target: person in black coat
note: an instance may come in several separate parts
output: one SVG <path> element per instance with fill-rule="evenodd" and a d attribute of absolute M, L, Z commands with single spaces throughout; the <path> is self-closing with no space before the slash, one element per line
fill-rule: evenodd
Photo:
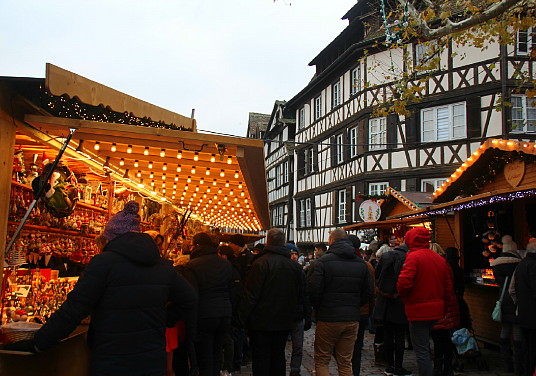
<path fill-rule="evenodd" d="M 518 309 L 518 321 L 522 331 L 523 341 L 523 367 L 521 371 L 523 375 L 532 375 L 536 370 L 536 322 L 533 315 L 536 311 L 536 240 L 531 240 L 527 246 L 527 252 L 525 257 L 518 265 L 514 274 L 514 294 Z"/>
<path fill-rule="evenodd" d="M 160 376 L 166 373 L 166 346 L 165 333 L 166 325 L 171 326 L 181 317 L 191 315 L 197 300 L 196 293 L 184 278 L 178 276 L 171 264 L 161 258 L 155 243 L 148 234 L 139 233 L 140 217 L 137 213 L 140 208 L 135 201 L 131 201 L 107 223 L 104 234 L 108 240 L 103 252 L 92 259 L 65 302 L 35 335 L 32 345 L 37 351 L 45 351 L 70 334 L 82 320 L 91 314 L 91 321 L 87 339 L 91 354 L 90 375 L 151 375 Z"/>
<path fill-rule="evenodd" d="M 329 363 L 334 350 L 335 351 L 339 374 L 352 375 L 352 358 L 354 345 L 358 330 L 358 323 L 360 319 L 360 307 L 368 302 L 372 294 L 372 282 L 369 269 L 361 258 L 357 257 L 346 232 L 339 228 L 331 232 L 328 239 L 329 248 L 326 254 L 317 261 L 308 285 L 308 289 L 312 305 L 316 313 L 317 324 L 316 329 L 314 351 L 316 373 L 320 376 L 329 375 Z"/>
<path fill-rule="evenodd" d="M 286 370 L 285 347 L 288 334 L 295 326 L 297 309 L 305 295 L 304 286 L 305 277 L 300 265 L 290 259 L 290 251 L 285 246 L 285 236 L 282 230 L 274 228 L 268 231 L 266 245 L 263 250 L 252 264 L 247 276 L 244 293 L 240 300 L 238 310 L 234 318 L 234 325 L 238 327 L 248 326 L 249 331 L 253 362 L 252 367 L 254 376 L 285 376 Z"/>
<path fill-rule="evenodd" d="M 230 262 L 218 256 L 218 251 L 209 234 L 201 232 L 193 236 L 194 249 L 191 254 L 190 261 L 183 267 L 183 275 L 191 284 L 198 293 L 199 297 L 197 312 L 197 325 L 195 345 L 199 374 L 205 376 L 219 376 L 222 362 L 224 338 L 230 326 L 232 314 L 231 296 L 233 288 L 232 269 Z"/>
<path fill-rule="evenodd" d="M 398 295 L 396 287 L 399 275 L 409 249 L 406 244 L 400 244 L 392 252 L 383 252 L 375 270 L 375 274 L 377 282 L 377 292 L 373 315 L 373 318 L 376 323 L 383 326 L 384 334 L 384 358 L 388 365 L 386 372 L 397 375 L 408 374 L 408 371 L 403 368 L 403 362 L 405 346 L 405 338 L 408 322 L 403 301 Z"/>
<path fill-rule="evenodd" d="M 516 313 L 516 305 L 508 293 L 508 289 L 512 279 L 515 270 L 521 260 L 521 256 L 517 251 L 517 245 L 509 234 L 502 237 L 502 252 L 496 259 L 491 262 L 495 281 L 499 285 L 498 295 L 505 286 L 506 289 L 501 306 L 501 330 L 499 342 L 501 353 L 503 357 L 507 372 L 513 372 L 517 375 L 521 374 L 522 336 Z M 512 341 L 513 343 L 513 352 L 512 349 Z"/>

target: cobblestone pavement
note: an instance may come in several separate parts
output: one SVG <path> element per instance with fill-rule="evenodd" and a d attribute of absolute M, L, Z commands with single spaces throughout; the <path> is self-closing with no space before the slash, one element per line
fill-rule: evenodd
<path fill-rule="evenodd" d="M 482 358 L 487 364 L 489 370 L 478 370 L 476 361 L 470 359 L 462 360 L 463 371 L 454 373 L 455 375 L 464 376 L 478 376 L 482 375 L 503 376 L 511 376 L 514 375 L 504 372 L 500 355 L 498 351 L 489 349 L 482 349 Z M 361 376 L 383 376 L 384 367 L 374 365 L 373 336 L 367 332 L 365 337 L 364 348 L 362 355 Z M 301 376 L 306 376 L 315 375 L 314 366 L 314 352 L 313 348 L 314 338 L 314 324 L 313 328 L 305 333 L 303 358 Z M 411 370 L 417 375 L 417 367 L 414 352 L 410 350 L 406 350 L 404 357 L 404 368 Z M 232 376 L 252 376 L 251 363 L 242 368 L 240 373 L 233 373 Z M 291 347 L 291 342 L 288 342 L 286 348 L 287 372 L 289 372 L 289 366 Z M 336 376 L 338 375 L 335 361 L 330 362 L 330 376 Z"/>

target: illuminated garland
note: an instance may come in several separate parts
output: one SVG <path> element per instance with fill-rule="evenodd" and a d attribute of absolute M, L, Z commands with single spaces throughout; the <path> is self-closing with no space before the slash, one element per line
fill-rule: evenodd
<path fill-rule="evenodd" d="M 381 12 L 385 29 L 385 33 L 386 37 L 385 42 L 387 44 L 396 43 L 398 44 L 402 42 L 402 37 L 400 29 L 409 27 L 409 24 L 406 17 L 409 15 L 407 0 L 404 7 L 404 11 L 403 15 L 402 20 L 393 25 L 390 25 L 387 19 L 387 13 L 386 9 L 385 0 L 381 0 Z M 394 27 L 400 30 L 397 31 L 393 31 L 390 29 Z"/>
<path fill-rule="evenodd" d="M 493 182 L 497 174 L 503 170 L 505 165 L 517 160 L 530 164 L 536 160 L 536 156 L 516 151 L 512 151 L 502 157 L 498 157 L 493 159 L 488 163 L 487 168 L 482 174 L 471 181 L 472 185 L 468 185 L 468 188 L 464 189 L 460 189 L 460 196 L 465 197 L 469 197 L 475 194 L 482 189 L 485 185 Z"/>
<path fill-rule="evenodd" d="M 528 197 L 536 196 L 536 189 L 527 190 L 515 192 L 489 197 L 484 198 L 477 200 L 451 206 L 450 207 L 427 211 L 426 213 L 418 213 L 414 215 L 405 217 L 410 218 L 425 215 L 429 216 L 440 215 L 444 215 L 450 212 L 455 211 L 465 210 L 487 205 L 506 202 L 510 202 L 514 200 L 521 199 Z"/>
<path fill-rule="evenodd" d="M 191 131 L 191 129 L 184 128 L 173 124 L 167 124 L 160 122 L 153 121 L 145 117 L 143 118 L 137 117 L 127 112 L 122 113 L 113 111 L 102 106 L 94 106 L 83 103 L 66 95 L 56 96 L 46 92 L 38 97 L 38 105 L 46 109 L 53 115 L 57 117 L 78 119 L 102 122 L 133 125 L 149 127 L 171 129 L 185 131 Z"/>

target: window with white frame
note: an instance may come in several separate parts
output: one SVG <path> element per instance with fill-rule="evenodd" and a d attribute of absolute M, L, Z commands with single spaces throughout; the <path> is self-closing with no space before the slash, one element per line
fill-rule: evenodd
<path fill-rule="evenodd" d="M 443 178 L 436 178 L 434 179 L 422 179 L 421 182 L 421 192 L 434 192 L 439 187 L 447 180 Z"/>
<path fill-rule="evenodd" d="M 314 101 L 315 105 L 314 108 L 315 120 L 316 120 L 322 117 L 322 99 L 321 95 L 320 95 L 316 97 Z"/>
<path fill-rule="evenodd" d="M 389 183 L 387 182 L 379 182 L 375 183 L 370 183 L 369 186 L 369 195 L 384 195 L 387 188 Z"/>
<path fill-rule="evenodd" d="M 343 134 L 338 134 L 335 139 L 335 159 L 337 164 L 343 163 L 344 161 L 344 139 Z"/>
<path fill-rule="evenodd" d="M 277 209 L 277 223 L 279 226 L 283 225 L 284 221 L 283 220 L 283 206 L 278 206 Z"/>
<path fill-rule="evenodd" d="M 307 198 L 306 200 L 305 198 L 305 226 L 307 227 L 311 227 L 312 225 L 312 207 L 311 198 Z"/>
<path fill-rule="evenodd" d="M 278 188 L 281 184 L 281 165 L 277 165 L 276 167 L 275 165 L 275 177 L 274 175 L 275 181 L 275 188 Z"/>
<path fill-rule="evenodd" d="M 511 112 L 512 110 L 512 132 L 536 132 L 536 98 L 529 98 L 525 95 L 516 95 L 511 97 L 512 107 Z"/>
<path fill-rule="evenodd" d="M 375 118 L 369 119 L 369 150 L 380 150 L 385 148 L 387 143 L 387 117 L 381 117 L 379 118 Z"/>
<path fill-rule="evenodd" d="M 341 87 L 340 80 L 332 85 L 332 108 L 336 108 L 336 107 L 340 106 L 341 102 Z"/>
<path fill-rule="evenodd" d="M 421 111 L 421 138 L 422 142 L 431 142 L 465 138 L 467 133 L 466 130 L 466 106 L 465 102 L 464 102 L 423 109 Z"/>
<path fill-rule="evenodd" d="M 357 134 L 358 136 L 358 131 L 357 127 L 356 127 L 349 129 L 349 133 L 350 153 L 350 157 L 356 157 L 358 154 L 358 147 L 357 142 L 358 144 L 358 139 Z"/>
<path fill-rule="evenodd" d="M 428 42 L 415 44 L 414 51 L 414 67 L 426 65 L 430 69 L 434 69 L 438 68 L 438 64 L 436 64 L 437 58 L 435 55 L 438 49 L 436 47 L 438 42 L 434 40 Z"/>
<path fill-rule="evenodd" d="M 351 95 L 354 95 L 361 91 L 361 67 L 359 64 L 358 66 L 354 68 L 351 72 Z"/>
<path fill-rule="evenodd" d="M 289 181 L 289 161 L 285 161 L 283 164 L 283 183 L 288 183 Z"/>
<path fill-rule="evenodd" d="M 314 147 L 310 147 L 303 150 L 303 162 L 304 160 L 303 166 L 304 166 L 303 170 L 303 174 L 307 175 L 313 173 L 315 170 L 314 151 Z"/>
<path fill-rule="evenodd" d="M 299 129 L 301 129 L 305 128 L 305 107 L 301 107 L 299 111 Z"/>
<path fill-rule="evenodd" d="M 344 188 L 343 190 L 339 190 L 337 193 L 338 197 L 337 204 L 337 222 L 340 223 L 345 223 L 346 221 L 346 191 Z"/>
<path fill-rule="evenodd" d="M 299 223 L 300 227 L 311 227 L 312 225 L 312 213 L 311 198 L 307 198 L 299 201 Z"/>
<path fill-rule="evenodd" d="M 532 51 L 536 50 L 536 28 L 532 27 L 524 30 L 519 30 L 517 34 L 516 53 L 519 55 L 528 55 Z"/>

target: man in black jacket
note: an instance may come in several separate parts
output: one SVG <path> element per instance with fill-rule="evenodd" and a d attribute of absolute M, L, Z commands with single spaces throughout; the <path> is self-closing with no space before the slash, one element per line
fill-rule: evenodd
<path fill-rule="evenodd" d="M 184 266 L 183 275 L 199 294 L 199 300 L 197 314 L 197 337 L 195 343 L 197 362 L 199 369 L 199 374 L 208 376 L 219 375 L 222 362 L 224 338 L 230 327 L 232 314 L 231 293 L 233 288 L 232 269 L 230 262 L 218 256 L 218 251 L 209 234 L 204 232 L 200 232 L 193 236 L 193 243 L 195 247 L 191 254 L 189 262 Z"/>
<path fill-rule="evenodd" d="M 275 228 L 268 231 L 266 245 L 251 266 L 246 279 L 245 288 L 235 319 L 235 325 L 239 327 L 246 325 L 249 329 L 250 338 L 253 360 L 253 376 L 285 376 L 286 370 L 285 347 L 288 334 L 295 326 L 296 310 L 305 295 L 304 286 L 304 273 L 299 265 L 290 259 L 290 251 L 285 246 L 285 235 L 281 230 Z"/>
<path fill-rule="evenodd" d="M 342 229 L 336 229 L 330 233 L 328 242 L 329 246 L 328 252 L 316 262 L 308 287 L 312 305 L 316 312 L 317 322 L 314 349 L 315 367 L 317 376 L 329 376 L 329 363 L 334 350 L 335 350 L 339 376 L 352 376 L 352 367 L 351 363 L 354 344 L 357 336 L 358 324 L 360 317 L 360 306 L 368 302 L 372 294 L 372 282 L 368 268 L 362 259 L 358 258 L 346 232 Z"/>
<path fill-rule="evenodd" d="M 91 314 L 91 322 L 87 339 L 91 354 L 91 375 L 140 375 L 164 375 L 166 371 L 166 345 L 165 334 L 166 324 L 171 327 L 180 316 L 191 315 L 197 300 L 196 293 L 186 280 L 178 275 L 170 264 L 161 258 L 155 242 L 149 234 L 139 233 L 140 217 L 137 213 L 140 207 L 135 201 L 131 201 L 107 223 L 104 233 L 108 241 L 102 253 L 92 259 L 65 302 L 36 334 L 33 345 L 37 351 L 44 351 L 69 335 L 84 318 Z"/>

